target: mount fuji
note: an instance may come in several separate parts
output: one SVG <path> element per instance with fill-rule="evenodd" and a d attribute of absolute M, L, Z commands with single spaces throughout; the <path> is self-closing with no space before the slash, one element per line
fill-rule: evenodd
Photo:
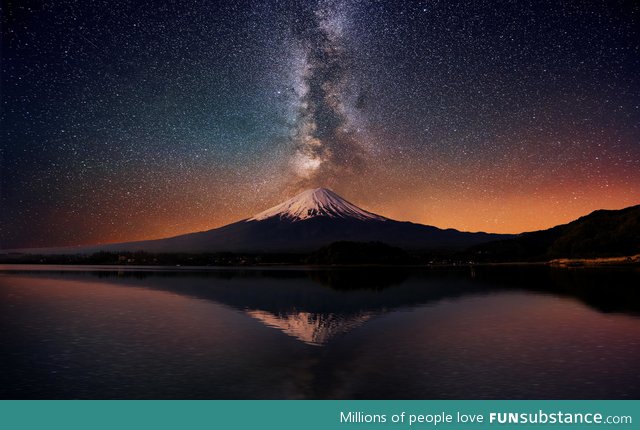
<path fill-rule="evenodd" d="M 219 228 L 162 239 L 89 246 L 20 250 L 29 253 L 71 254 L 76 253 L 144 251 L 158 253 L 248 252 L 253 253 L 286 252 L 309 252 L 338 241 L 381 242 L 402 248 L 423 250 L 449 248 L 460 248 L 512 237 L 508 235 L 463 232 L 452 229 L 445 229 L 408 222 L 397 221 L 366 211 L 347 201 L 326 187 L 307 190 L 280 204 L 246 219 Z"/>

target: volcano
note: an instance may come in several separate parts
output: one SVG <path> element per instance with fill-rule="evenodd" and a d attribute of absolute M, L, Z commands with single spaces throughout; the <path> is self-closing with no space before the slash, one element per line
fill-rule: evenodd
<path fill-rule="evenodd" d="M 491 241 L 510 238 L 510 235 L 464 232 L 408 222 L 397 221 L 363 210 L 325 187 L 307 190 L 280 204 L 246 219 L 219 228 L 162 239 L 91 246 L 31 250 L 27 252 L 52 253 L 91 253 L 101 251 L 116 252 L 139 251 L 159 253 L 249 252 L 247 253 L 308 252 L 338 241 L 381 242 L 406 249 L 418 250 L 463 248 Z"/>

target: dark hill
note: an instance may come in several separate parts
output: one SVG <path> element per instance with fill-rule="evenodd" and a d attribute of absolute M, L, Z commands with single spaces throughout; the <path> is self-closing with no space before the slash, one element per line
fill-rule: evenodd
<path fill-rule="evenodd" d="M 618 210 L 599 210 L 567 224 L 554 227 L 546 230 L 524 233 L 510 239 L 495 241 L 471 247 L 468 252 L 478 261 L 543 261 L 558 258 L 586 258 L 609 257 L 632 255 L 640 253 L 640 205 Z"/>

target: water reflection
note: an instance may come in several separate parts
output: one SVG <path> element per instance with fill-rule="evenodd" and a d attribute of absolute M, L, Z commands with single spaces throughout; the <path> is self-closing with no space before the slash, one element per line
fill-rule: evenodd
<path fill-rule="evenodd" d="M 308 344 L 319 346 L 363 324 L 375 316 L 401 308 L 411 308 L 461 296 L 520 290 L 573 298 L 601 312 L 618 312 L 640 315 L 640 292 L 636 287 L 640 278 L 640 272 L 636 270 L 577 269 L 573 270 L 538 267 L 498 267 L 462 268 L 458 270 L 440 270 L 428 272 L 418 270 L 371 268 L 365 270 L 350 268 L 327 270 L 313 270 L 259 269 L 204 271 L 155 271 L 125 268 L 119 270 L 59 271 L 21 271 L 32 276 L 46 277 L 57 276 L 64 279 L 94 277 L 119 284 L 164 291 L 211 301 L 237 309 L 266 325 Z"/>
<path fill-rule="evenodd" d="M 561 270 L 501 267 L 438 271 L 363 269 L 323 270 L 283 270 L 155 271 L 123 269 L 119 271 L 0 271 L 0 320 L 8 330 L 0 339 L 10 352 L 2 357 L 1 395 L 6 398 L 488 398 L 625 398 L 640 394 L 635 363 L 640 359 L 640 296 L 637 288 L 640 272 L 630 270 Z"/>
<path fill-rule="evenodd" d="M 245 310 L 246 314 L 265 324 L 266 326 L 275 328 L 280 330 L 284 333 L 310 345 L 321 346 L 337 335 L 345 333 L 369 320 L 375 313 L 364 313 L 352 315 L 343 315 L 332 313 L 314 313 L 293 310 L 292 312 L 276 314 L 261 310 Z"/>

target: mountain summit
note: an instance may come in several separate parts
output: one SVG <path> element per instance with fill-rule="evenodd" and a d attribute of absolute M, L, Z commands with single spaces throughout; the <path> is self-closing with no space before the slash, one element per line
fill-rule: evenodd
<path fill-rule="evenodd" d="M 307 190 L 280 204 L 264 211 L 247 220 L 248 221 L 260 221 L 272 218 L 276 218 L 282 220 L 299 221 L 317 217 L 340 218 L 348 219 L 385 221 L 386 218 L 373 214 L 362 209 L 347 201 L 329 189 L 323 188 L 316 188 Z"/>

